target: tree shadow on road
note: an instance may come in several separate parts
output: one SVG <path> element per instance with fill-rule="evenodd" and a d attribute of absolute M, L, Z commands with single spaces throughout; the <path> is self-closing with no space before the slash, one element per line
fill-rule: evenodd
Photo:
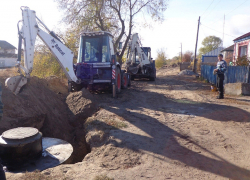
<path fill-rule="evenodd" d="M 184 114 L 188 114 L 198 116 L 217 121 L 226 121 L 249 122 L 250 113 L 241 109 L 235 107 L 201 102 L 196 102 L 185 99 L 179 100 L 168 98 L 161 94 L 143 91 L 128 95 L 124 95 L 123 99 L 111 101 L 111 105 L 102 106 L 103 108 L 123 118 L 123 119 L 137 127 L 150 136 L 150 137 L 132 133 L 119 129 L 114 130 L 112 134 L 115 138 L 120 139 L 119 147 L 128 148 L 134 150 L 142 150 L 155 153 L 169 159 L 176 160 L 185 164 L 188 166 L 235 180 L 241 180 L 250 179 L 250 171 L 246 169 L 236 166 L 222 158 L 205 148 L 201 146 L 191 138 L 181 133 L 174 130 L 151 116 L 136 112 L 130 111 L 133 110 L 144 111 L 144 109 L 149 109 L 155 111 L 159 111 L 163 113 Z M 207 153 L 215 158 L 208 157 L 200 153 L 183 146 L 179 143 L 178 139 L 192 144 L 202 149 Z M 139 101 L 132 97 L 134 96 L 138 96 Z M 127 97 L 131 100 L 124 101 Z M 229 113 L 226 116 L 225 113 Z"/>

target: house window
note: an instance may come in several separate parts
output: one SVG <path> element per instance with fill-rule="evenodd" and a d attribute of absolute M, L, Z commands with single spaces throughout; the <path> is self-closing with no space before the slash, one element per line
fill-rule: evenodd
<path fill-rule="evenodd" d="M 247 46 L 241 46 L 240 49 L 240 57 L 245 56 L 247 56 Z"/>

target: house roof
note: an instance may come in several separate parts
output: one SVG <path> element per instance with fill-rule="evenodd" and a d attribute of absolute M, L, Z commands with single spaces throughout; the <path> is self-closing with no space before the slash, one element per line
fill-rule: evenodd
<path fill-rule="evenodd" d="M 234 51 L 234 45 L 232 45 L 222 50 L 221 52 L 228 51 Z"/>
<path fill-rule="evenodd" d="M 232 41 L 242 40 L 240 39 L 242 39 L 250 36 L 250 32 L 249 32 L 245 34 L 241 36 L 240 36 L 237 38 Z"/>
<path fill-rule="evenodd" d="M 218 48 L 203 55 L 204 56 L 218 56 L 220 53 L 224 48 L 222 47 L 218 47 Z"/>
<path fill-rule="evenodd" d="M 6 41 L 2 40 L 0 40 L 0 49 L 16 49 L 16 47 L 15 47 Z"/>

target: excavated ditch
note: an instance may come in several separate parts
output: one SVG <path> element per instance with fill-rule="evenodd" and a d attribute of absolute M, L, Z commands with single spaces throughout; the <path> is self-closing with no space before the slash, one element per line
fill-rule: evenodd
<path fill-rule="evenodd" d="M 72 163 L 81 162 L 85 156 L 90 152 L 90 146 L 86 143 L 84 125 L 85 119 L 97 111 L 97 104 L 94 99 L 92 94 L 85 90 L 68 94 L 67 91 L 67 86 L 55 77 L 44 79 L 40 79 L 36 77 L 32 77 L 29 81 L 27 85 L 24 86 L 21 92 L 17 96 L 4 87 L 3 90 L 2 100 L 4 105 L 3 113 L 3 117 L 0 123 L 0 134 L 9 129 L 19 127 L 34 127 L 40 130 L 44 137 L 50 137 L 62 139 L 72 144 L 74 151 L 70 159 L 68 159 L 66 163 Z M 3 85 L 3 79 L 0 79 Z"/>

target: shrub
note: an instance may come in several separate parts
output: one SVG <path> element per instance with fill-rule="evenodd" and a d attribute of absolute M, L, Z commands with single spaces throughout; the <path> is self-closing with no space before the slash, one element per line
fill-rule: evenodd
<path fill-rule="evenodd" d="M 248 56 L 241 56 L 243 57 L 239 57 L 236 62 L 236 65 L 239 66 L 249 66 L 250 62 L 250 60 L 246 57 Z"/>

